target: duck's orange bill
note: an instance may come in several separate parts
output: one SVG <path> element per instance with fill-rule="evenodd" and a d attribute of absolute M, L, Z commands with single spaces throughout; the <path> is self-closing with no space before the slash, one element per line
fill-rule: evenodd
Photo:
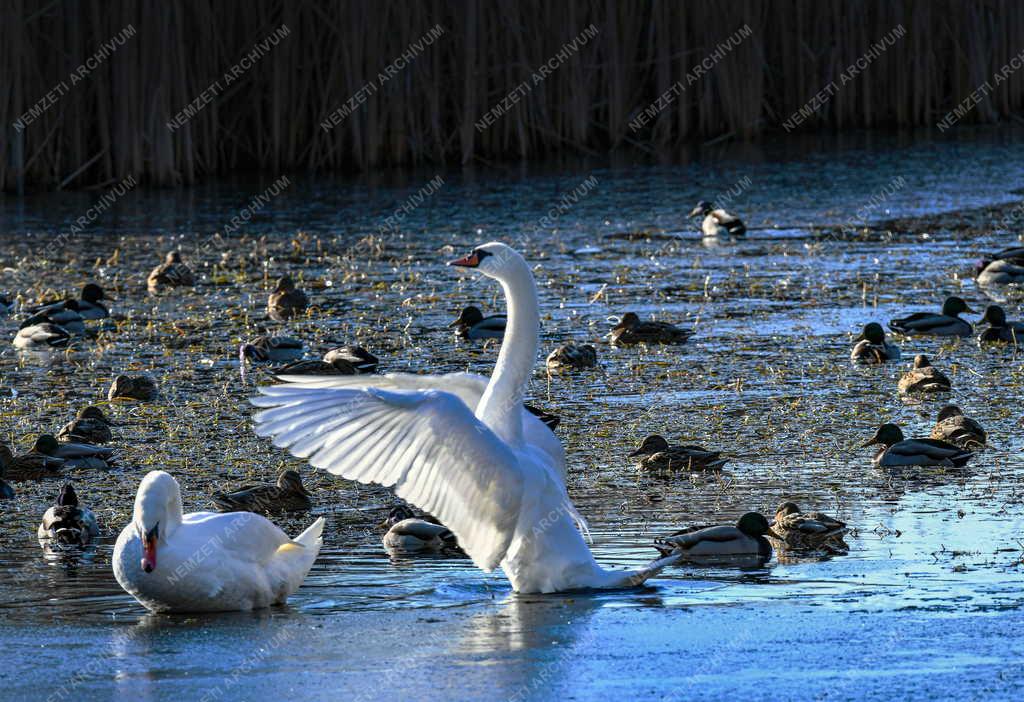
<path fill-rule="evenodd" d="M 447 265 L 465 267 L 477 267 L 479 264 L 479 258 L 475 253 L 471 253 L 463 257 L 449 262 Z"/>

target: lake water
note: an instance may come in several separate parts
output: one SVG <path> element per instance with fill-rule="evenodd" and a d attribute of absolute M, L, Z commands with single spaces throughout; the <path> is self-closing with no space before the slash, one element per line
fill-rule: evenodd
<path fill-rule="evenodd" d="M 1020 225 L 834 237 L 819 229 L 1016 202 L 1024 177 L 1018 131 L 964 130 L 956 140 L 871 135 L 709 149 L 688 165 L 608 163 L 473 172 L 423 171 L 371 181 L 290 178 L 290 186 L 252 216 L 226 247 L 209 239 L 275 180 L 226 182 L 180 192 L 132 191 L 66 244 L 53 244 L 102 194 L 93 192 L 0 199 L 0 292 L 38 295 L 95 279 L 114 292 L 116 319 L 79 353 L 41 359 L 0 352 L 0 438 L 26 451 L 36 433 L 57 430 L 81 404 L 102 399 L 112 376 L 128 368 L 157 375 L 163 396 L 153 405 L 111 407 L 120 461 L 110 473 L 73 472 L 78 494 L 100 516 L 104 538 L 86 553 L 43 554 L 33 532 L 58 483 L 16 483 L 17 499 L 0 503 L 0 699 L 161 699 L 523 700 L 621 698 L 680 699 L 1006 699 L 1021 696 L 1024 653 L 1024 439 L 1021 426 L 1024 361 L 1015 351 L 925 339 L 901 341 L 904 362 L 877 368 L 851 368 L 847 350 L 862 324 L 938 307 L 946 294 L 961 294 L 977 310 L 989 302 L 968 275 L 981 253 L 1017 243 Z M 756 569 L 673 567 L 641 591 L 518 597 L 499 573 L 483 574 L 464 558 L 389 559 L 374 526 L 393 503 L 387 492 L 323 476 L 251 435 L 246 402 L 261 374 L 239 379 L 236 344 L 263 329 L 267 280 L 289 270 L 310 290 L 317 312 L 284 328 L 307 341 L 311 357 L 336 344 L 358 341 L 381 357 L 385 370 L 490 372 L 498 346 L 455 342 L 445 326 L 467 302 L 497 311 L 503 301 L 489 280 L 456 275 L 442 262 L 492 238 L 512 242 L 535 264 L 544 315 L 543 353 L 566 341 L 597 343 L 600 370 L 548 380 L 539 362 L 530 397 L 563 417 L 558 433 L 568 449 L 570 495 L 590 524 L 599 561 L 634 568 L 653 558 L 652 539 L 688 524 L 732 521 L 748 509 L 771 513 L 784 498 L 837 516 L 851 525 L 850 554 L 825 560 L 771 561 Z M 195 617 L 150 616 L 116 585 L 110 570 L 111 545 L 128 518 L 139 477 L 152 468 L 168 469 L 182 481 L 187 511 L 207 508 L 212 489 L 273 477 L 283 466 L 300 469 L 328 523 L 325 548 L 303 588 L 283 607 L 256 613 Z M 895 383 L 915 353 L 925 353 L 954 379 L 952 400 L 987 428 L 992 446 L 961 471 L 921 470 L 895 475 L 871 467 L 872 450 L 858 448 L 882 421 L 897 421 L 908 434 L 927 435 L 941 401 L 900 401 Z M 720 477 L 666 480 L 639 474 L 625 455 L 650 432 L 722 450 L 732 459 Z M 684 347 L 613 349 L 604 340 L 614 316 L 630 311 L 695 327 L 697 335 Z M 685 216 L 698 200 L 727 197 L 752 228 L 747 241 L 705 247 Z M 180 247 L 205 278 L 194 291 L 155 300 L 144 295 L 145 275 L 167 250 Z M 421 189 L 439 173 L 444 184 L 413 208 Z M 312 519 L 306 514 L 280 523 L 295 534 Z"/>

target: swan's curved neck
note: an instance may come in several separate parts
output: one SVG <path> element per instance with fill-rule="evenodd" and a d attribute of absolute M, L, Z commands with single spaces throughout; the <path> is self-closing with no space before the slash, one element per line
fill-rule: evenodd
<path fill-rule="evenodd" d="M 182 504 L 180 490 L 174 481 L 160 481 L 149 485 L 138 497 L 136 502 L 134 520 L 141 529 L 148 530 L 159 524 L 159 533 L 161 540 L 169 538 L 182 522 Z"/>
<path fill-rule="evenodd" d="M 503 287 L 508 309 L 506 330 L 498 358 L 489 383 L 477 407 L 476 416 L 501 438 L 511 445 L 522 444 L 522 407 L 526 386 L 532 372 L 538 350 L 540 315 L 535 282 L 531 271 L 524 259 L 518 257 L 506 267 L 499 281 Z"/>

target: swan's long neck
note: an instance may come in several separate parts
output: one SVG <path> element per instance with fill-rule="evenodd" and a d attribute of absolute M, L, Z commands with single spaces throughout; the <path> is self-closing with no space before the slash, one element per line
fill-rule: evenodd
<path fill-rule="evenodd" d="M 526 386 L 532 372 L 538 350 L 540 315 L 534 278 L 525 260 L 519 257 L 508 265 L 500 280 L 507 302 L 507 323 L 504 338 L 492 376 L 476 410 L 476 416 L 510 445 L 519 445 L 522 441 L 522 407 Z"/>
<path fill-rule="evenodd" d="M 161 540 L 169 538 L 182 522 L 182 503 L 179 485 L 169 475 L 163 474 L 145 478 L 137 496 L 134 511 L 134 521 L 143 530 L 148 530 L 158 523 Z"/>

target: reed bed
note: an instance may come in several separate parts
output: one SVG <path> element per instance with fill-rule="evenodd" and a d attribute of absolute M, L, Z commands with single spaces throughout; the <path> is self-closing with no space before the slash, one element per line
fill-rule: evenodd
<path fill-rule="evenodd" d="M 639 149 L 670 157 L 691 144 L 727 138 L 750 139 L 781 126 L 892 30 L 902 25 L 906 33 L 800 122 L 798 129 L 933 126 L 987 81 L 993 88 L 957 124 L 1018 119 L 1024 99 L 1024 69 L 993 85 L 993 77 L 1024 49 L 1024 6 L 1017 2 L 784 0 L 723 3 L 717 0 L 615 2 L 607 0 L 549 3 L 540 1 L 294 2 L 283 0 L 197 0 L 178 4 L 154 0 L 88 0 L 42 4 L 13 0 L 0 5 L 0 71 L 6 88 L 0 95 L 0 186 L 5 190 L 103 187 L 131 175 L 144 185 L 191 184 L 204 175 L 243 170 L 328 172 L 431 163 L 446 165 L 546 157 L 558 152 L 599 153 L 614 149 Z M 68 78 L 103 46 L 130 26 L 135 33 L 74 85 Z M 746 25 L 751 32 L 694 82 L 686 77 L 724 41 Z M 538 70 L 591 24 L 598 31 L 540 81 L 533 79 Z M 288 33 L 226 86 L 225 74 L 282 26 Z M 444 32 L 385 80 L 379 76 L 436 25 Z M 221 90 L 179 128 L 167 124 L 219 81 Z M 483 130 L 476 125 L 520 84 L 530 89 Z M 634 119 L 681 80 L 686 85 L 639 129 Z M 328 130 L 320 124 L 361 92 L 365 99 Z M 63 83 L 68 88 L 25 126 L 23 117 Z"/>

